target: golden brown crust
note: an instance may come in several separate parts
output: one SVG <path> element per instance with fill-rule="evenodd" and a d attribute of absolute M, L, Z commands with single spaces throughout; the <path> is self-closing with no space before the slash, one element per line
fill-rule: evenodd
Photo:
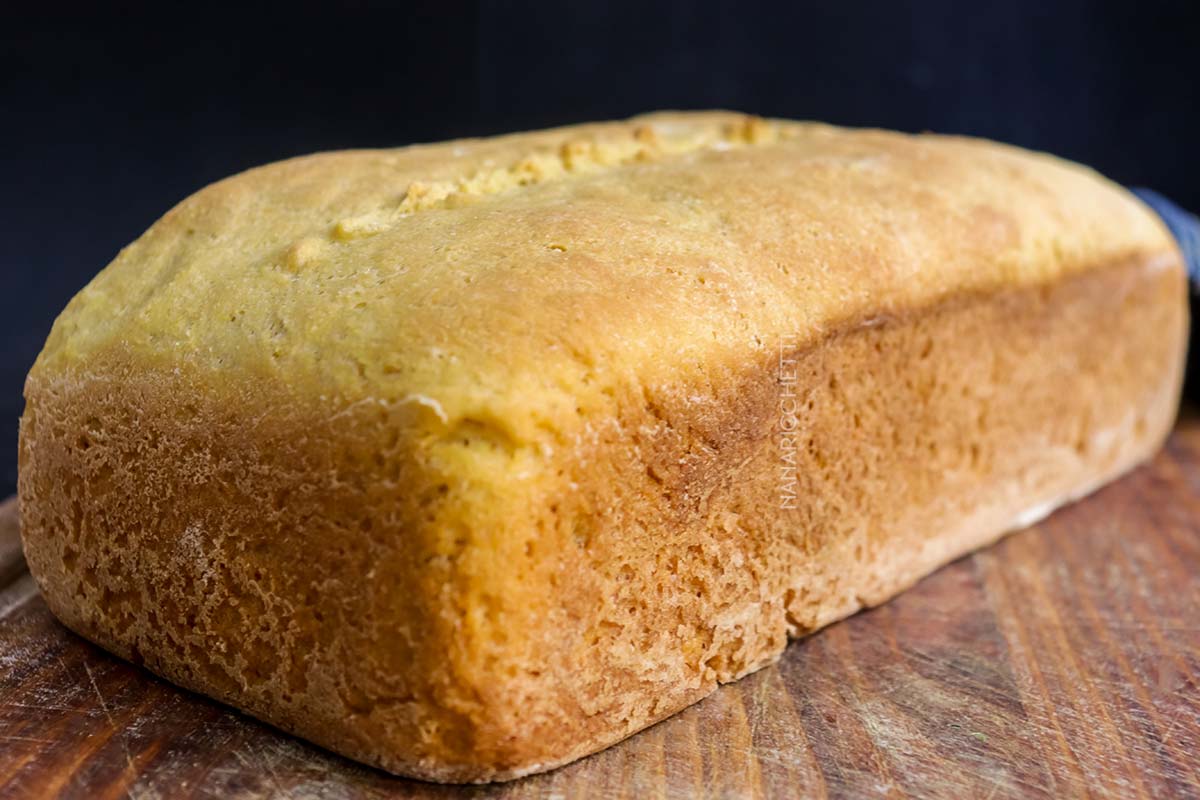
<path fill-rule="evenodd" d="M 21 498 L 27 556 L 52 609 L 73 629 L 169 678 L 348 755 L 402 774 L 443 781 L 496 781 L 554 766 L 610 744 L 777 657 L 786 641 L 897 592 L 933 568 L 1126 470 L 1156 449 L 1174 416 L 1187 321 L 1179 257 L 1151 216 L 1121 192 L 1076 169 L 984 144 L 795 126 L 793 139 L 731 115 L 656 117 L 665 137 L 673 124 L 719 131 L 738 146 L 636 156 L 581 174 L 541 164 L 546 177 L 515 191 L 496 170 L 542 144 L 645 131 L 646 122 L 387 153 L 329 155 L 264 169 L 211 188 L 174 210 L 73 303 L 29 379 L 21 436 Z M 464 183 L 433 173 L 399 221 L 349 215 L 337 204 L 369 194 L 357 170 L 448 171 L 452 147 L 478 148 L 501 165 Z M 255 187 L 281 207 L 261 212 L 262 264 L 241 220 Z M 193 312 L 206 268 L 229 282 Z M 310 212 L 352 248 L 312 239 Z M 214 258 L 245 250 L 247 277 Z M 452 199 L 465 186 L 481 200 Z M 467 258 L 479 267 L 459 282 Z"/>

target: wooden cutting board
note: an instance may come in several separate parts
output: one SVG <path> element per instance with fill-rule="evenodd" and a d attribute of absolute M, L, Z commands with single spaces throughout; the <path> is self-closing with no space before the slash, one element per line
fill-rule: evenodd
<path fill-rule="evenodd" d="M 15 502 L 0 505 L 0 798 L 217 798 L 278 797 L 312 798 L 457 797 L 549 798 L 814 797 L 1200 797 L 1200 417 L 1187 414 L 1164 450 L 1151 464 L 1031 529 L 944 568 L 899 598 L 790 646 L 780 663 L 718 691 L 701 703 L 601 754 L 545 775 L 501 785 L 463 789 L 405 781 L 351 763 L 152 677 L 68 633 L 52 619 L 20 561 Z"/>

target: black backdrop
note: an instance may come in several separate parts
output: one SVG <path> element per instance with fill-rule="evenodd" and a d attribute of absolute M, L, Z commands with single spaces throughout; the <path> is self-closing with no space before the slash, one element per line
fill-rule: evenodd
<path fill-rule="evenodd" d="M 721 107 L 846 124 L 971 133 L 1053 152 L 1093 165 L 1124 183 L 1150 186 L 1200 210 L 1200 2 L 1085 2 L 1056 0 L 789 3 L 581 2 L 441 2 L 316 4 L 297 2 L 217 11 L 209 5 L 113 4 L 102 9 L 58 4 L 6 9 L 0 28 L 0 270 L 0 495 L 13 491 L 22 381 L 56 315 L 73 293 L 167 208 L 205 183 L 258 163 L 320 149 L 391 145 L 630 115 L 647 109 Z"/>

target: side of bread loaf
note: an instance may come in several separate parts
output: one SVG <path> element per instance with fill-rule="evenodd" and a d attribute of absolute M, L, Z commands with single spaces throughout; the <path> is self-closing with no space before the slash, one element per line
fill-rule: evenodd
<path fill-rule="evenodd" d="M 21 433 L 20 489 L 26 554 L 51 608 L 68 626 L 138 664 L 344 754 L 407 775 L 445 781 L 495 781 L 550 768 L 613 743 L 778 657 L 787 641 L 891 596 L 941 564 L 1030 521 L 1137 464 L 1161 444 L 1175 413 L 1188 322 L 1180 256 L 1156 219 L 1129 195 L 1083 168 L 986 142 L 774 122 L 716 113 L 657 115 L 632 121 L 406 149 L 321 155 L 257 169 L 207 188 L 168 213 L 71 302 L 29 377 Z"/>

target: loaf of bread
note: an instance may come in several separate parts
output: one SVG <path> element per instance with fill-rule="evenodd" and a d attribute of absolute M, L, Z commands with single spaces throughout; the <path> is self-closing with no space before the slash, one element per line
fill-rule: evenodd
<path fill-rule="evenodd" d="M 788 641 L 899 593 L 938 566 L 1036 519 L 1136 465 L 1161 445 L 1176 412 L 1188 319 L 1181 257 L 1158 219 L 1129 194 L 1084 167 L 984 141 L 764 120 L 726 113 L 667 113 L 620 122 L 400 149 L 319 154 L 258 168 L 205 188 L 170 211 L 91 282 L 64 310 L 28 379 L 20 442 L 20 495 L 26 556 L 52 611 L 71 629 L 139 665 L 335 751 L 400 774 L 440 781 L 493 781 L 549 769 L 612 744 L 778 658 Z"/>

